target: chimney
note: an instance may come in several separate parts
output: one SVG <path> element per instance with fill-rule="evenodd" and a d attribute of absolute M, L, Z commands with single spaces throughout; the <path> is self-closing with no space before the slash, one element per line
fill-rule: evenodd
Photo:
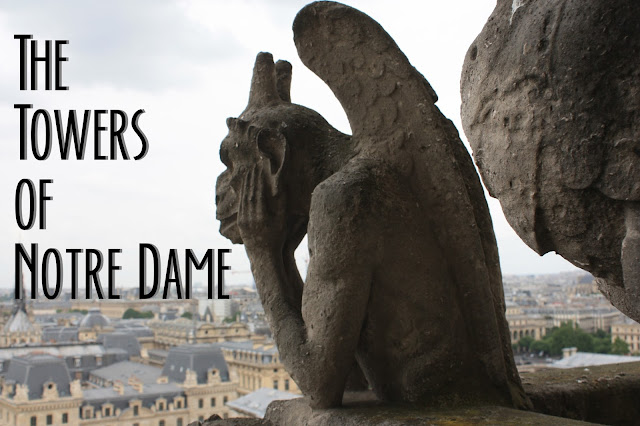
<path fill-rule="evenodd" d="M 198 384 L 197 381 L 197 376 L 196 372 L 190 369 L 187 369 L 185 373 L 185 381 L 184 379 L 183 385 L 188 386 L 195 386 Z"/>
<path fill-rule="evenodd" d="M 12 381 L 6 381 L 2 389 L 2 396 L 5 398 L 9 398 L 9 395 L 13 393 L 15 383 Z"/>
<path fill-rule="evenodd" d="M 137 376 L 133 375 L 131 375 L 128 380 L 128 384 L 133 387 L 134 390 L 140 393 L 143 393 L 143 387 L 144 387 L 142 382 Z"/>
<path fill-rule="evenodd" d="M 121 380 L 116 380 L 113 385 L 114 391 L 119 394 L 122 395 L 124 394 L 124 385 Z"/>
<path fill-rule="evenodd" d="M 215 368 L 213 368 L 208 371 L 208 384 L 219 384 L 221 381 L 219 370 Z"/>

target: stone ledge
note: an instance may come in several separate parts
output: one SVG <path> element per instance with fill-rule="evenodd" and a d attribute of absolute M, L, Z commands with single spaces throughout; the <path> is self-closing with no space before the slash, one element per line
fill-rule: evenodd
<path fill-rule="evenodd" d="M 553 369 L 547 368 L 531 373 L 521 373 L 524 388 L 531 399 L 536 412 L 529 412 L 494 406 L 438 410 L 401 405 L 388 405 L 375 400 L 370 393 L 356 393 L 345 395 L 344 408 L 327 410 L 311 410 L 304 398 L 285 401 L 276 401 L 270 404 L 264 420 L 250 419 L 233 419 L 205 422 L 203 426 L 329 426 L 378 425 L 382 426 L 463 424 L 484 425 L 574 425 L 599 423 L 623 425 L 637 424 L 640 414 L 640 362 L 568 369 Z"/>
<path fill-rule="evenodd" d="M 521 377 L 525 391 L 531 399 L 535 411 L 546 414 L 598 423 L 625 425 L 637 424 L 640 417 L 640 362 L 564 369 L 545 369 L 530 373 L 522 373 Z"/>
<path fill-rule="evenodd" d="M 339 425 L 344 426 L 376 425 L 385 426 L 469 424 L 478 425 L 526 425 L 555 426 L 559 424 L 568 425 L 584 425 L 589 423 L 555 417 L 542 414 L 494 406 L 439 410 L 419 409 L 405 406 L 373 405 L 363 406 L 357 405 L 349 406 L 338 409 L 312 411 L 303 399 L 296 399 L 287 401 L 276 401 L 270 405 L 265 420 L 272 425 L 329 426 Z"/>
<path fill-rule="evenodd" d="M 383 404 L 373 398 L 368 394 L 345 396 L 344 406 L 340 409 L 312 410 L 304 398 L 282 401 L 275 401 L 269 405 L 265 419 L 261 421 L 253 419 L 233 419 L 205 422 L 202 426 L 336 426 L 356 426 L 367 425 L 376 426 L 437 425 L 465 424 L 484 425 L 555 426 L 559 424 L 566 425 L 585 425 L 589 423 L 507 408 L 494 406 L 476 407 L 442 410 L 433 410 L 405 405 L 395 405 Z"/>

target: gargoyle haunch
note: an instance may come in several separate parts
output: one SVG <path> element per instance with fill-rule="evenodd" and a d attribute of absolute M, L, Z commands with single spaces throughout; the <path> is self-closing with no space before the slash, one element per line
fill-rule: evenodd
<path fill-rule="evenodd" d="M 437 110 L 435 93 L 378 23 L 355 9 L 333 2 L 317 2 L 302 8 L 293 25 L 295 41 L 301 60 L 330 86 L 347 113 L 354 136 L 339 133 L 314 111 L 290 102 L 291 65 L 282 61 L 274 64 L 271 54 L 260 53 L 256 60 L 248 105 L 240 117 L 228 119 L 229 134 L 221 144 L 220 155 L 227 168 L 218 179 L 216 191 L 217 215 L 221 222 L 221 233 L 235 243 L 245 244 L 254 277 L 284 365 L 314 407 L 340 406 L 348 376 L 359 367 L 380 399 L 444 405 L 468 403 L 488 403 L 523 407 L 527 402 L 515 368 L 504 310 L 504 300 L 497 248 L 487 205 L 477 174 L 453 124 Z M 306 283 L 298 275 L 293 254 L 304 235 L 308 234 L 310 261 Z"/>

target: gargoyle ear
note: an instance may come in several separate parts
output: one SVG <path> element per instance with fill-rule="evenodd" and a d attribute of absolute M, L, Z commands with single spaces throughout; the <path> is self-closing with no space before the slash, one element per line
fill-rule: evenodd
<path fill-rule="evenodd" d="M 272 195 L 277 195 L 279 183 L 281 179 L 282 172 L 287 153 L 287 142 L 285 137 L 280 131 L 268 128 L 264 128 L 259 131 L 256 138 L 259 152 L 267 161 L 267 167 L 268 177 L 271 183 Z"/>
<path fill-rule="evenodd" d="M 226 121 L 227 126 L 229 130 L 238 131 L 242 132 L 243 131 L 248 127 L 248 122 L 239 118 L 229 117 Z"/>

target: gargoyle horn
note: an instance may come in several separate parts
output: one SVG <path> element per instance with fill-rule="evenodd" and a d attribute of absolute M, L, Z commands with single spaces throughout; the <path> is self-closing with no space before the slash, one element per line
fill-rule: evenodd
<path fill-rule="evenodd" d="M 265 52 L 261 52 L 257 55 L 254 67 L 252 80 L 248 104 L 245 112 L 249 110 L 258 109 L 275 103 L 282 102 L 281 93 L 285 94 L 290 100 L 289 91 L 291 76 L 291 64 L 285 63 L 289 66 L 283 65 L 278 66 L 282 69 L 282 79 L 276 77 L 276 65 L 274 64 L 272 54 Z"/>
<path fill-rule="evenodd" d="M 290 103 L 291 101 L 290 92 L 292 73 L 292 67 L 290 63 L 286 61 L 282 60 L 278 60 L 275 66 L 276 74 L 276 79 L 277 91 L 281 100 Z"/>

